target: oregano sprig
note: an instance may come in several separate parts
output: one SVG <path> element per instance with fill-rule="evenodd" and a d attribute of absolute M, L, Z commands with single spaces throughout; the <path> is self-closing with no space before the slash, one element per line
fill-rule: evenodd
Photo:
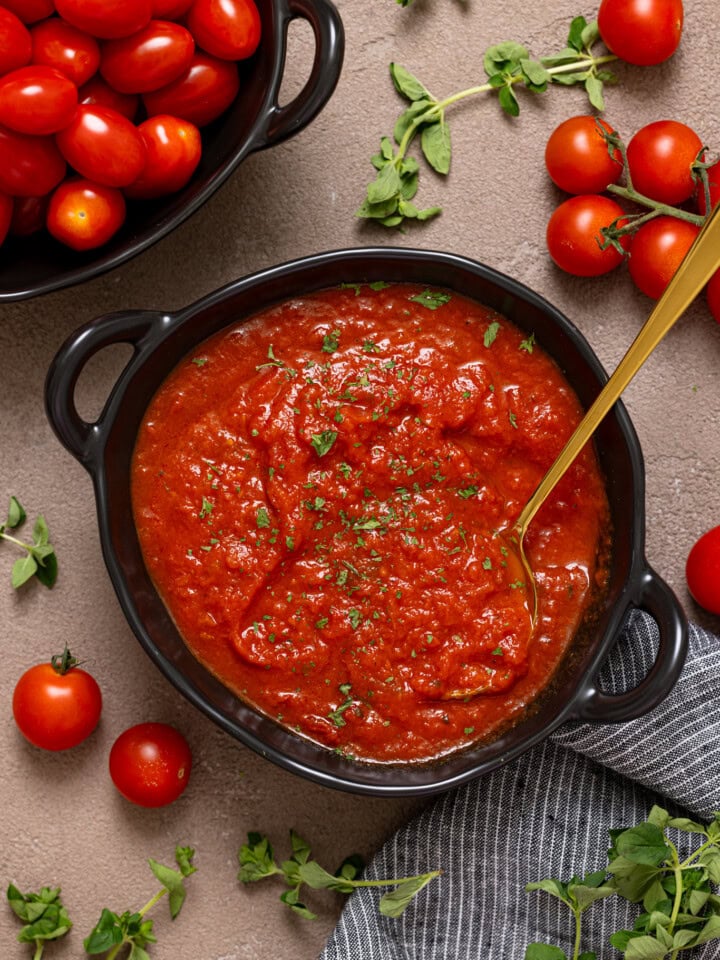
<path fill-rule="evenodd" d="M 149 960 L 149 955 L 145 949 L 147 945 L 156 942 L 152 919 L 146 919 L 146 915 L 164 896 L 168 897 L 171 918 L 175 919 L 179 913 L 186 896 L 184 880 L 197 870 L 192 863 L 194 848 L 177 846 L 175 851 L 176 869 L 165 866 L 150 858 L 148 862 L 154 875 L 161 884 L 161 889 L 141 908 L 135 912 L 127 911 L 120 914 L 104 908 L 96 925 L 84 941 L 85 952 L 91 955 L 106 954 L 105 960 L 115 960 L 126 945 L 130 949 L 125 955 L 128 960 Z"/>
<path fill-rule="evenodd" d="M 310 859 L 311 847 L 294 831 L 290 831 L 290 837 L 292 854 L 289 859 L 278 864 L 275 860 L 272 847 L 268 838 L 256 832 L 248 833 L 248 842 L 241 847 L 238 854 L 240 866 L 238 878 L 242 883 L 252 883 L 274 876 L 283 877 L 288 889 L 279 897 L 291 910 L 306 919 L 316 919 L 316 915 L 300 899 L 303 884 L 312 889 L 327 889 L 347 895 L 362 887 L 393 887 L 379 900 L 379 910 L 382 915 L 394 918 L 401 915 L 416 895 L 429 883 L 441 874 L 439 870 L 404 878 L 373 880 L 357 879 L 365 866 L 358 854 L 347 857 L 334 874 L 329 873 L 317 861 Z"/>
<path fill-rule="evenodd" d="M 16 497 L 12 496 L 10 500 L 7 518 L 0 526 L 0 538 L 24 551 L 24 555 L 14 562 L 11 573 L 12 586 L 17 590 L 34 576 L 47 587 L 52 587 L 57 577 L 58 566 L 54 548 L 50 542 L 48 527 L 43 515 L 38 516 L 33 526 L 32 541 L 28 543 L 9 533 L 8 530 L 16 530 L 24 524 L 27 518 L 26 512 Z"/>
<path fill-rule="evenodd" d="M 582 879 L 574 878 L 566 883 L 551 878 L 528 884 L 526 891 L 543 890 L 569 906 L 574 918 L 573 952 L 568 956 L 559 946 L 532 943 L 526 949 L 525 960 L 572 960 L 596 960 L 596 951 L 582 951 L 581 915 L 592 903 L 615 894 L 633 903 L 642 904 L 643 912 L 637 917 L 632 930 L 619 930 L 610 937 L 610 943 L 628 960 L 676 960 L 681 953 L 714 940 L 720 940 L 720 898 L 711 887 L 720 883 L 720 811 L 707 826 L 685 818 L 674 818 L 660 806 L 653 806 L 646 821 L 628 829 L 612 830 L 608 862 L 604 868 Z M 689 856 L 681 857 L 676 842 L 668 835 L 668 829 L 699 836 L 703 839 Z"/>
<path fill-rule="evenodd" d="M 43 887 L 38 893 L 22 893 L 12 882 L 7 888 L 7 899 L 13 911 L 24 924 L 17 936 L 17 940 L 22 943 L 28 943 L 34 946 L 33 960 L 40 960 L 48 941 L 56 940 L 66 935 L 72 927 L 72 922 L 60 898 L 60 888 Z"/>
<path fill-rule="evenodd" d="M 380 152 L 370 159 L 377 172 L 375 178 L 367 187 L 365 200 L 356 213 L 357 217 L 375 220 L 385 226 L 398 228 L 408 220 L 426 221 L 442 211 L 437 205 L 420 209 L 413 201 L 417 192 L 420 164 L 407 152 L 415 138 L 420 137 L 422 154 L 431 168 L 443 176 L 449 172 L 451 160 L 451 137 L 446 115 L 448 108 L 464 99 L 488 92 L 497 94 L 500 105 L 507 115 L 515 117 L 521 112 L 516 87 L 523 86 L 533 93 L 542 93 L 552 84 L 583 85 L 592 106 L 598 110 L 604 110 L 603 84 L 615 82 L 615 77 L 603 67 L 618 58 L 608 52 L 597 55 L 592 50 L 599 38 L 597 22 L 588 23 L 582 16 L 572 19 L 566 46 L 555 54 L 533 59 L 525 46 L 512 40 L 489 47 L 482 60 L 488 81 L 438 99 L 406 68 L 396 63 L 390 63 L 390 74 L 396 90 L 410 103 L 396 121 L 392 138 L 381 137 Z"/>

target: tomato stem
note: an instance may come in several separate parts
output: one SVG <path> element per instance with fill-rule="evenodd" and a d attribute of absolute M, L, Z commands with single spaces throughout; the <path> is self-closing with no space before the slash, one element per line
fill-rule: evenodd
<path fill-rule="evenodd" d="M 613 183 L 607 186 L 607 191 L 634 202 L 651 210 L 650 214 L 639 218 L 622 230 L 623 233 L 633 232 L 639 224 L 658 215 L 667 215 L 689 222 L 701 227 L 705 221 L 705 217 L 652 199 L 638 192 L 631 186 L 621 186 Z"/>
<path fill-rule="evenodd" d="M 56 654 L 51 657 L 51 666 L 61 677 L 74 668 L 78 666 L 80 662 L 77 658 L 73 657 L 66 645 L 62 654 Z"/>

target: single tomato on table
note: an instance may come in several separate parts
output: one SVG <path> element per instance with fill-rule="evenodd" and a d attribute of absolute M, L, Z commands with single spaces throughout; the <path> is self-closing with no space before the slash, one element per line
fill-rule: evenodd
<path fill-rule="evenodd" d="M 602 192 L 608 185 L 617 181 L 622 171 L 622 164 L 619 152 L 616 148 L 612 155 L 599 127 L 603 128 L 609 133 L 613 132 L 611 127 L 604 121 L 587 114 L 570 118 L 560 124 L 549 137 L 545 151 L 545 163 L 550 177 L 559 188 L 571 194 L 590 194 Z"/>
<path fill-rule="evenodd" d="M 547 245 L 549 253 L 556 264 L 568 273 L 578 276 L 599 276 L 617 267 L 623 259 L 623 254 L 613 246 L 601 249 L 602 237 L 601 230 L 617 221 L 621 223 L 625 213 L 618 203 L 601 195 L 589 194 L 572 197 L 560 205 L 551 216 L 547 229 Z"/>
<path fill-rule="evenodd" d="M 603 40 L 611 51 L 626 62 L 642 66 L 658 64 L 668 59 L 676 50 L 682 35 L 684 12 L 682 0 L 602 0 L 597 15 L 598 29 Z"/>
<path fill-rule="evenodd" d="M 698 539 L 690 551 L 686 564 L 686 578 L 689 591 L 697 603 L 711 613 L 720 614 L 720 526 L 715 526 L 709 530 Z"/>
<path fill-rule="evenodd" d="M 657 299 L 661 296 L 700 231 L 699 227 L 687 221 L 668 216 L 662 215 L 647 222 L 633 234 L 628 265 L 630 274 L 636 286 L 649 297 Z"/>
<path fill-rule="evenodd" d="M 93 249 L 107 242 L 117 231 L 125 220 L 126 208 L 124 197 L 120 190 L 82 178 L 71 178 L 62 183 L 52 194 L 47 211 L 46 226 L 51 235 L 61 242 L 78 251 Z"/>
<path fill-rule="evenodd" d="M 131 802 L 144 807 L 159 807 L 169 804 L 179 797 L 186 788 L 191 771 L 192 759 L 189 745 L 181 733 L 173 727 L 163 723 L 147 722 L 138 724 L 126 730 L 116 739 L 109 756 L 109 771 L 114 784 L 120 793 Z"/>
<path fill-rule="evenodd" d="M 92 675 L 79 667 L 78 662 L 66 648 L 63 654 L 52 658 L 50 662 L 35 665 L 22 674 L 15 687 L 12 703 L 14 719 L 21 733 L 33 745 L 49 751 L 59 751 L 71 748 L 83 742 L 97 728 L 102 708 L 101 690 Z"/>
<path fill-rule="evenodd" d="M 677 205 L 692 196 L 696 189 L 696 183 L 692 171 L 692 165 L 702 152 L 703 145 L 698 135 L 686 124 L 672 120 L 659 120 L 642 127 L 631 139 L 627 147 L 628 166 L 633 185 L 636 191 L 654 200 L 671 205 Z"/>

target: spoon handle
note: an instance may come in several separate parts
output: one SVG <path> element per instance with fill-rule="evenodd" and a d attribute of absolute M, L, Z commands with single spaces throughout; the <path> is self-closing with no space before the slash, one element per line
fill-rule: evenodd
<path fill-rule="evenodd" d="M 523 533 L 544 501 L 554 488 L 598 426 L 653 350 L 702 289 L 720 265 L 720 203 L 709 216 L 668 286 L 616 369 L 584 416 L 520 514 L 515 528 Z"/>

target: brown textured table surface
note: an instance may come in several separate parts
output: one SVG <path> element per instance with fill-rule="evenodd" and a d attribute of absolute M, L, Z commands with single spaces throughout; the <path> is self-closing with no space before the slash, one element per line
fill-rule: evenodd
<path fill-rule="evenodd" d="M 420 804 L 416 801 L 366 799 L 321 788 L 282 771 L 232 740 L 182 699 L 149 662 L 123 619 L 101 559 L 90 478 L 56 441 L 43 414 L 43 378 L 55 351 L 72 330 L 95 315 L 124 308 L 176 308 L 237 277 L 281 261 L 324 250 L 378 243 L 441 249 L 468 255 L 520 279 L 552 301 L 580 327 L 608 369 L 617 362 L 652 306 L 622 270 L 598 280 L 578 280 L 559 273 L 543 246 L 546 220 L 561 196 L 544 174 L 545 139 L 558 122 L 587 108 L 580 88 L 556 88 L 536 98 L 521 94 L 521 116 L 510 121 L 486 95 L 458 107 L 449 115 L 453 136 L 453 168 L 445 183 L 424 170 L 418 199 L 424 206 L 439 201 L 445 210 L 438 220 L 401 234 L 362 224 L 353 215 L 372 171 L 368 159 L 402 107 L 387 74 L 391 59 L 409 67 L 437 97 L 482 81 L 482 53 L 488 45 L 507 39 L 522 41 L 537 55 L 563 47 L 571 17 L 595 12 L 568 0 L 544 3 L 419 0 L 404 10 L 392 0 L 337 0 L 346 28 L 346 63 L 336 93 L 317 121 L 289 142 L 249 158 L 197 215 L 140 257 L 85 285 L 0 308 L 0 497 L 18 494 L 30 513 L 45 512 L 60 561 L 60 577 L 52 592 L 33 584 L 16 595 L 9 585 L 12 551 L 0 548 L 0 632 L 4 660 L 0 683 L 0 811 L 0 883 L 31 889 L 59 883 L 76 927 L 65 941 L 47 947 L 47 959 L 84 956 L 81 942 L 105 905 L 117 910 L 140 907 L 157 888 L 145 858 L 170 861 L 176 841 L 195 845 L 197 867 L 183 914 L 172 925 L 162 908 L 156 911 L 156 960 L 311 960 L 320 950 L 342 903 L 331 894 L 312 897 L 321 917 L 313 924 L 293 916 L 278 902 L 279 884 L 242 889 L 236 879 L 238 847 L 251 828 L 268 832 L 282 852 L 291 825 L 312 842 L 317 858 L 331 865 L 355 849 L 369 856 Z M 698 534 L 720 521 L 720 328 L 699 301 L 677 325 L 626 393 L 626 403 L 641 440 L 647 469 L 647 552 L 650 561 L 678 593 L 690 616 L 718 629 L 718 619 L 703 615 L 688 597 L 684 581 L 684 558 Z M 717 5 L 711 0 L 688 0 L 683 42 L 674 58 L 658 68 L 617 67 L 620 84 L 606 90 L 607 116 L 626 138 L 652 119 L 685 120 L 710 146 L 720 147 Z M 89 664 L 104 693 L 101 726 L 83 746 L 63 754 L 42 753 L 23 741 L 11 720 L 13 682 L 25 668 L 67 643 Z M 107 774 L 107 754 L 114 739 L 127 725 L 151 719 L 173 722 L 187 735 L 196 761 L 189 789 L 175 805 L 155 812 L 133 807 L 116 794 Z M 122 363 L 122 349 L 104 352 L 88 366 L 80 386 L 80 408 L 87 417 L 98 411 Z M 302 83 L 312 54 L 311 32 L 303 25 L 293 30 L 287 68 L 288 97 Z M 13 960 L 32 953 L 14 942 L 17 924 L 7 907 L 0 905 L 0 956 Z"/>

